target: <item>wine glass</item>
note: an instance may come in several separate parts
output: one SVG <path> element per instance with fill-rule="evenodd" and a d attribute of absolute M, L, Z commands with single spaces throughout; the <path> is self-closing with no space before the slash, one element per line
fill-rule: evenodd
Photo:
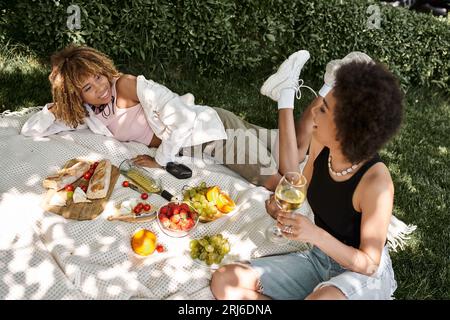
<path fill-rule="evenodd" d="M 275 197 L 276 203 L 281 210 L 287 212 L 291 212 L 299 208 L 305 200 L 306 196 L 306 188 L 307 180 L 300 172 L 288 172 L 281 179 L 275 191 Z M 266 236 L 270 242 L 280 244 L 286 244 L 289 240 L 283 236 L 282 231 L 275 225 L 269 227 L 266 231 Z"/>

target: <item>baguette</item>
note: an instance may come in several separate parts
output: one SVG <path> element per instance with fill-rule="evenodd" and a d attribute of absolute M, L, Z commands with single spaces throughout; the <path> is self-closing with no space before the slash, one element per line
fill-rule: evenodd
<path fill-rule="evenodd" d="M 43 187 L 51 189 L 59 190 L 65 187 L 66 185 L 74 183 L 77 180 L 84 175 L 84 173 L 90 169 L 90 164 L 84 161 L 80 161 L 68 168 L 65 168 L 59 171 L 55 174 L 47 177 L 43 182 Z"/>
<path fill-rule="evenodd" d="M 86 194 L 88 199 L 98 199 L 106 197 L 108 192 L 111 178 L 111 174 L 112 168 L 110 160 L 103 160 L 99 162 L 99 163 L 95 171 L 90 180 Z"/>

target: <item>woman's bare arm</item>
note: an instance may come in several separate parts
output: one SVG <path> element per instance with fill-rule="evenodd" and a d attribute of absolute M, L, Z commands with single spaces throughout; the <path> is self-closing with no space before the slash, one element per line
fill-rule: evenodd
<path fill-rule="evenodd" d="M 346 268 L 355 272 L 367 275 L 371 275 L 376 272 L 380 263 L 382 251 L 385 244 L 393 206 L 394 190 L 392 181 L 386 168 L 384 173 L 371 177 L 362 191 L 360 203 L 362 215 L 361 224 L 361 236 L 360 247 L 357 249 L 344 244 L 322 229 L 316 239 L 316 245 L 323 251 L 341 265 Z"/>

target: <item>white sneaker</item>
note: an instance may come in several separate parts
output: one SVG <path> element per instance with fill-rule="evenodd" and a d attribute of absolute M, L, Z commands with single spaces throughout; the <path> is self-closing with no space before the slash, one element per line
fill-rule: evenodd
<path fill-rule="evenodd" d="M 260 90 L 261 94 L 267 96 L 273 100 L 278 101 L 280 97 L 280 93 L 282 89 L 289 88 L 293 88 L 298 92 L 300 85 L 299 84 L 299 77 L 301 70 L 306 62 L 309 60 L 310 56 L 309 52 L 305 50 L 301 50 L 296 52 L 289 56 L 289 58 L 282 63 L 275 74 L 271 75 L 264 83 Z"/>

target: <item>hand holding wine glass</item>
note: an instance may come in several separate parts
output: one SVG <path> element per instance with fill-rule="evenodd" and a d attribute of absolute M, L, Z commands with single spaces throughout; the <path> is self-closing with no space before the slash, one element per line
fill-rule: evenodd
<path fill-rule="evenodd" d="M 300 172 L 287 172 L 280 181 L 275 191 L 275 201 L 280 209 L 285 212 L 291 212 L 296 210 L 302 205 L 306 198 L 306 179 Z M 266 235 L 269 240 L 274 243 L 283 244 L 289 241 L 283 235 L 280 229 L 276 225 L 269 227 L 266 231 Z M 283 232 L 289 233 L 292 227 L 289 225 L 285 225 Z"/>

